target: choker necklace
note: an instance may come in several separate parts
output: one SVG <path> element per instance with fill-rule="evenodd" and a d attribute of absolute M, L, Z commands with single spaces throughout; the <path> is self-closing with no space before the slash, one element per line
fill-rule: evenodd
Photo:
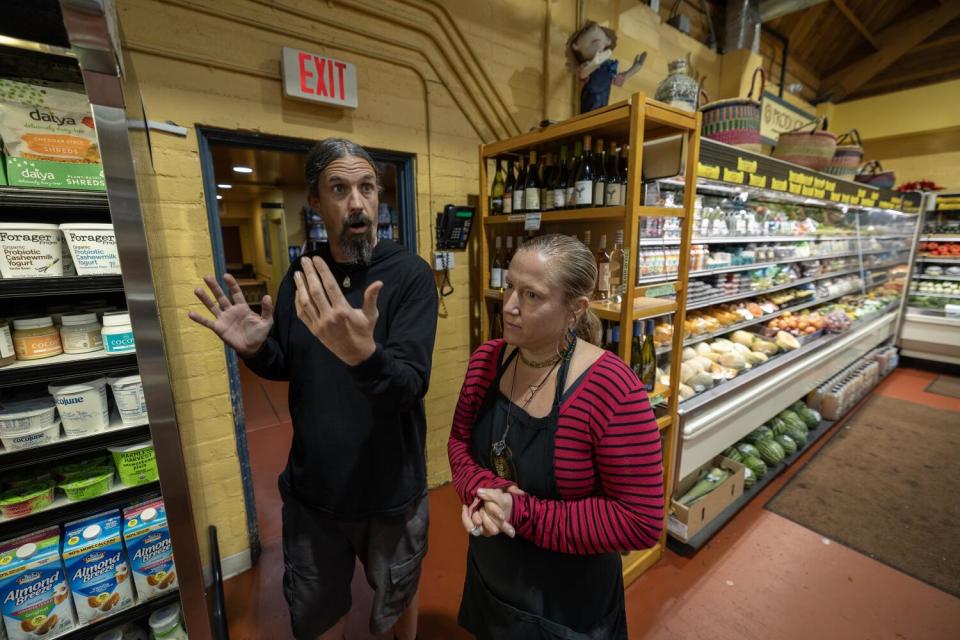
<path fill-rule="evenodd" d="M 532 368 L 546 368 L 556 364 L 560 359 L 559 355 L 552 356 L 551 358 L 541 361 L 536 361 L 528 360 L 523 354 L 521 349 L 519 355 L 519 356 L 525 365 Z"/>

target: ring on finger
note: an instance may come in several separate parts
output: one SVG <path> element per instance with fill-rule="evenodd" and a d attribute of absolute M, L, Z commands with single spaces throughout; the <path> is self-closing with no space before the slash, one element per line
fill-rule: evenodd
<path fill-rule="evenodd" d="M 470 532 L 471 536 L 477 537 L 481 536 L 483 532 L 483 529 L 482 525 L 476 525 Z"/>

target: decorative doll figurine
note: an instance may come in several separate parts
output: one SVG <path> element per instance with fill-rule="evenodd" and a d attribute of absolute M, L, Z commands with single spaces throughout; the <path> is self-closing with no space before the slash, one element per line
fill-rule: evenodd
<path fill-rule="evenodd" d="M 569 38 L 567 45 L 568 70 L 576 73 L 583 84 L 581 91 L 580 112 L 585 113 L 608 105 L 611 84 L 621 85 L 642 68 L 646 56 L 646 52 L 636 56 L 631 67 L 623 73 L 618 73 L 618 60 L 610 59 L 618 38 L 613 30 L 601 26 L 593 21 L 588 21 Z"/>

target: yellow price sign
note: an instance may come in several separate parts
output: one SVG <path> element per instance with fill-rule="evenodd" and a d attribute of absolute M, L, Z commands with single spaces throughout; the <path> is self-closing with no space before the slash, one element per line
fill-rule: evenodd
<path fill-rule="evenodd" d="M 835 181 L 827 180 L 825 182 L 825 186 L 824 188 L 828 191 L 835 191 L 837 184 Z"/>
<path fill-rule="evenodd" d="M 841 201 L 844 204 L 850 204 L 853 197 L 848 194 L 842 194 Z"/>
<path fill-rule="evenodd" d="M 749 186 L 753 187 L 762 188 L 766 188 L 768 179 L 767 176 L 752 174 L 749 177 Z"/>
<path fill-rule="evenodd" d="M 826 197 L 826 193 L 825 189 L 821 188 L 816 188 L 816 187 L 812 190 L 814 191 L 814 195 L 816 198 L 823 199 Z"/>
<path fill-rule="evenodd" d="M 815 189 L 811 186 L 802 186 L 801 192 L 803 196 L 810 197 L 814 197 L 815 193 Z"/>
<path fill-rule="evenodd" d="M 879 208 L 884 209 L 892 209 L 893 207 L 892 203 L 888 201 L 880 201 L 878 204 Z"/>
<path fill-rule="evenodd" d="M 814 179 L 812 175 L 807 174 L 800 172 L 796 172 L 791 170 L 789 173 L 789 181 L 798 183 L 802 185 L 811 186 L 813 185 Z"/>
<path fill-rule="evenodd" d="M 782 180 L 773 178 L 771 180 L 771 188 L 775 190 L 784 191 L 788 190 L 788 183 L 786 180 Z"/>
<path fill-rule="evenodd" d="M 758 168 L 758 162 L 755 160 L 748 160 L 742 157 L 738 157 L 737 162 L 737 170 L 750 173 L 755 173 Z"/>
<path fill-rule="evenodd" d="M 698 162 L 698 176 L 715 180 L 720 180 L 720 166 L 707 165 Z"/>
<path fill-rule="evenodd" d="M 814 182 L 813 186 L 817 189 L 825 189 L 826 181 L 825 179 L 821 178 L 814 178 Z"/>
<path fill-rule="evenodd" d="M 853 195 L 850 199 L 850 203 L 854 205 L 859 205 L 861 201 L 860 197 L 854 196 Z"/>
<path fill-rule="evenodd" d="M 723 170 L 723 181 L 728 182 L 739 184 L 743 184 L 745 179 L 743 172 L 739 171 L 734 171 L 730 169 L 725 167 Z"/>
<path fill-rule="evenodd" d="M 838 193 L 831 193 L 830 196 L 830 201 L 835 202 L 840 202 L 842 197 L 842 195 Z"/>
<path fill-rule="evenodd" d="M 866 197 L 867 194 L 867 190 L 861 188 L 857 190 L 857 194 L 856 197 L 858 198 L 862 198 Z"/>
<path fill-rule="evenodd" d="M 803 185 L 797 183 L 791 182 L 789 185 L 789 192 L 793 194 L 799 195 L 802 193 Z"/>
<path fill-rule="evenodd" d="M 891 200 L 891 204 L 895 207 L 899 207 L 902 203 L 902 198 L 898 196 L 899 197 L 893 197 Z"/>

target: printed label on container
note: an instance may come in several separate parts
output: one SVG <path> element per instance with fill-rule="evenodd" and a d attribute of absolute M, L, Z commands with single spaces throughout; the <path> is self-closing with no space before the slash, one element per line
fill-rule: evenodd
<path fill-rule="evenodd" d="M 58 526 L 9 541 L 0 546 L 0 600 L 3 620 L 9 640 L 38 640 L 45 637 L 55 637 L 73 628 L 75 623 L 66 581 L 59 552 L 60 540 Z"/>
<path fill-rule="evenodd" d="M 593 204 L 593 186 L 592 181 L 588 180 L 576 182 L 574 188 L 574 202 L 576 206 L 588 206 Z"/>
<path fill-rule="evenodd" d="M 529 188 L 524 191 L 524 210 L 529 211 L 536 211 L 540 210 L 540 193 L 539 189 L 529 189 Z"/>
<path fill-rule="evenodd" d="M 552 209 L 561 209 L 565 208 L 566 204 L 566 189 L 559 188 L 552 190 L 551 194 L 552 200 Z"/>
<path fill-rule="evenodd" d="M 498 268 L 491 268 L 490 285 L 491 289 L 497 289 L 502 288 L 503 284 L 502 273 L 502 269 Z"/>
<path fill-rule="evenodd" d="M 98 515 L 65 525 L 63 555 L 67 576 L 80 622 L 91 622 L 131 606 L 134 602 L 129 566 L 122 542 L 120 511 L 115 511 Z"/>
<path fill-rule="evenodd" d="M 610 289 L 610 263 L 602 263 L 597 266 L 599 266 L 598 275 L 598 290 L 602 292 L 608 292 Z"/>
<path fill-rule="evenodd" d="M 122 334 L 104 335 L 104 346 L 105 350 L 111 353 L 126 353 L 135 351 L 135 340 L 132 332 Z"/>
<path fill-rule="evenodd" d="M 78 275 L 108 274 L 117 274 L 121 273 L 115 235 L 112 230 L 108 231 L 80 229 L 63 229 L 68 243 Z"/>
<path fill-rule="evenodd" d="M 14 355 L 15 351 L 9 327 L 10 326 L 6 325 L 0 328 L 0 358 L 8 358 Z"/>
<path fill-rule="evenodd" d="M 27 277 L 49 277 L 62 276 L 61 244 L 58 230 L 32 229 L 5 229 L 0 231 L 0 273 L 4 278 Z"/>
<path fill-rule="evenodd" d="M 596 182 L 594 185 L 593 200 L 594 206 L 600 207 L 604 205 L 605 183 L 601 182 Z"/>
<path fill-rule="evenodd" d="M 166 519 L 164 502 L 160 499 L 124 510 L 124 538 L 138 595 L 141 601 L 156 597 L 177 586 L 177 582 L 172 545 Z"/>
<path fill-rule="evenodd" d="M 620 200 L 620 184 L 607 184 L 605 192 L 605 204 L 608 206 L 618 206 L 622 204 Z"/>

